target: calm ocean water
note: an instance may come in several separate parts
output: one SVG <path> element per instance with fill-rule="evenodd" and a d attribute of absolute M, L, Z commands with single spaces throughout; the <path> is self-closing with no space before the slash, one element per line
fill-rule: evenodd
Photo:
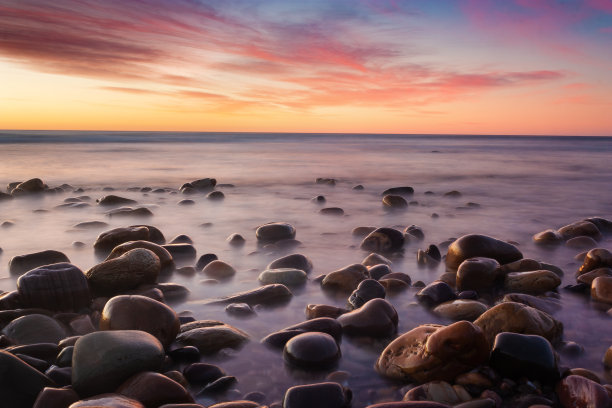
<path fill-rule="evenodd" d="M 444 270 L 420 270 L 415 263 L 417 249 L 468 233 L 480 233 L 518 242 L 523 255 L 557 265 L 565 271 L 563 286 L 573 282 L 579 263 L 573 260 L 578 251 L 564 248 L 546 252 L 531 243 L 532 234 L 591 216 L 612 217 L 612 138 L 559 137 L 372 135 L 155 133 L 147 132 L 1 132 L 0 137 L 0 186 L 38 176 L 52 187 L 65 183 L 85 189 L 84 193 L 51 195 L 0 202 L 0 222 L 13 221 L 12 227 L 0 228 L 0 290 L 14 290 L 16 280 L 9 276 L 7 265 L 12 256 L 47 249 L 61 250 L 84 271 L 97 262 L 91 246 L 97 235 L 107 229 L 139 223 L 158 226 L 169 239 L 178 234 L 190 235 L 199 254 L 213 252 L 240 271 L 232 281 L 214 286 L 199 283 L 203 276 L 169 278 L 188 287 L 192 292 L 187 302 L 173 305 L 177 311 L 189 311 L 198 319 L 220 319 L 249 332 L 254 340 L 242 350 L 214 358 L 229 374 L 238 376 L 240 391 L 264 390 L 277 399 L 288 386 L 324 378 L 327 373 L 300 373 L 282 364 L 282 356 L 259 345 L 258 340 L 274 330 L 302 321 L 307 303 L 344 304 L 345 300 L 324 294 L 316 283 L 308 283 L 285 307 L 261 310 L 255 318 L 243 319 L 228 316 L 221 307 L 200 305 L 194 301 L 256 287 L 258 273 L 273 259 L 283 254 L 263 252 L 255 243 L 254 230 L 261 223 L 284 220 L 295 225 L 302 246 L 295 250 L 312 258 L 314 265 L 313 277 L 362 260 L 365 256 L 351 230 L 361 225 L 404 227 L 415 223 L 425 229 L 425 242 L 408 245 L 404 258 L 395 262 L 392 270 L 410 274 L 413 280 L 434 281 Z M 600 360 L 612 341 L 612 329 L 607 316 L 583 297 L 561 291 L 563 308 L 556 316 L 565 324 L 565 338 L 587 346 L 587 354 L 571 359 L 562 356 L 562 363 L 589 368 L 605 376 Z M 345 339 L 342 345 L 343 358 L 338 368 L 353 373 L 348 385 L 356 392 L 357 406 L 364 406 L 379 398 L 367 390 L 382 383 L 392 392 L 396 389 L 377 376 L 371 368 L 382 346 Z M 194 206 L 179 206 L 180 194 L 150 194 L 125 190 L 130 187 L 169 187 L 177 190 L 184 182 L 207 176 L 235 186 L 222 189 L 227 198 L 218 204 L 196 195 Z M 110 219 L 94 200 L 106 194 L 103 187 L 115 187 L 115 194 L 129 197 L 150 208 L 155 215 L 148 220 Z M 414 289 L 390 299 L 400 315 L 400 333 L 422 323 L 443 322 L 414 302 Z M 414 186 L 416 204 L 403 213 L 387 213 L 381 208 L 380 193 L 386 188 L 404 185 Z M 318 194 L 327 197 L 326 206 L 343 207 L 345 217 L 326 217 L 317 213 L 321 207 L 310 200 Z M 91 197 L 92 206 L 80 209 L 56 209 L 66 198 L 84 194 Z M 94 231 L 73 231 L 73 224 L 92 220 L 106 221 L 109 227 Z M 243 249 L 231 249 L 225 240 L 231 233 L 241 233 L 248 241 Z M 336 187 L 314 184 L 317 177 L 337 178 Z M 452 199 L 442 195 L 451 190 L 459 190 L 463 197 Z M 466 202 L 480 203 L 480 208 L 465 210 Z M 78 250 L 71 243 L 82 240 L 87 246 Z M 357 183 L 366 187 L 361 192 L 352 189 Z M 610 240 L 601 243 L 610 250 Z"/>

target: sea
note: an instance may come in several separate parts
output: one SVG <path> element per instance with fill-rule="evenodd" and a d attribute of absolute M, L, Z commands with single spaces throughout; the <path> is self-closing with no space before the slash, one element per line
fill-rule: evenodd
<path fill-rule="evenodd" d="M 393 259 L 392 271 L 408 273 L 414 281 L 429 283 L 445 272 L 442 264 L 436 269 L 421 269 L 416 262 L 417 250 L 474 232 L 516 243 L 524 256 L 559 266 L 565 273 L 558 292 L 562 308 L 553 316 L 564 323 L 564 340 L 578 343 L 586 350 L 581 355 L 558 355 L 561 366 L 590 368 L 608 382 L 612 381 L 601 362 L 606 349 L 612 345 L 612 319 L 601 305 L 594 304 L 586 295 L 569 292 L 562 287 L 575 283 L 575 273 L 582 263 L 574 258 L 582 251 L 570 248 L 543 249 L 532 242 L 533 234 L 594 216 L 612 219 L 612 137 L 461 135 L 119 132 L 93 131 L 0 131 L 0 186 L 37 177 L 52 187 L 67 184 L 80 191 L 18 198 L 0 202 L 0 290 L 14 291 L 17 278 L 9 274 L 8 263 L 13 256 L 50 249 L 64 252 L 83 272 L 99 262 L 92 247 L 97 235 L 112 228 L 144 223 L 158 227 L 169 240 L 181 233 L 190 236 L 199 255 L 213 253 L 239 271 L 231 281 L 209 284 L 203 275 L 185 276 L 174 274 L 164 279 L 189 288 L 189 298 L 170 305 L 178 312 L 199 319 L 218 319 L 246 331 L 252 340 L 240 350 L 227 350 L 202 360 L 216 364 L 239 380 L 229 396 L 201 397 L 200 402 L 210 403 L 254 391 L 264 391 L 269 402 L 280 401 L 288 386 L 322 381 L 334 370 L 349 372 L 345 385 L 353 390 L 354 408 L 399 397 L 402 385 L 383 380 L 372 367 L 386 343 L 377 340 L 345 337 L 340 345 L 343 356 L 335 368 L 313 372 L 294 368 L 283 361 L 282 353 L 259 343 L 269 333 L 305 320 L 305 306 L 312 303 L 345 306 L 347 297 L 322 291 L 315 277 L 361 261 L 369 254 L 359 248 L 360 239 L 350 232 L 357 226 L 392 227 L 402 229 L 412 224 L 422 228 L 426 239 L 406 245 L 402 258 Z M 257 277 L 270 261 L 289 253 L 304 253 L 315 265 L 306 285 L 294 290 L 294 298 L 282 307 L 259 308 L 253 317 L 241 318 L 227 314 L 222 306 L 205 304 L 201 301 L 259 287 Z M 399 313 L 399 334 L 425 323 L 449 323 L 415 301 L 416 288 L 387 297 Z M 294 224 L 300 244 L 297 248 L 272 250 L 257 245 L 255 228 L 272 220 Z M 154 213 L 147 219 L 111 218 L 94 201 L 110 193 L 133 199 Z M 207 177 L 215 178 L 226 198 L 219 202 L 207 200 L 204 194 L 185 196 L 178 191 L 183 183 Z M 416 190 L 406 211 L 387 212 L 381 204 L 381 193 L 389 187 L 410 186 Z M 79 208 L 58 207 L 69 197 L 86 196 L 90 206 Z M 73 225 L 87 221 L 103 221 L 109 225 L 98 230 L 76 230 Z M 231 247 L 225 239 L 235 232 L 247 239 L 242 248 Z M 341 207 L 344 216 L 328 216 L 318 213 L 324 207 Z M 335 185 L 315 183 L 317 178 L 335 178 Z M 612 250 L 612 240 L 604 238 L 599 245 Z M 186 197 L 196 202 L 192 206 L 177 204 Z M 166 188 L 166 193 L 154 194 L 149 189 Z M 325 204 L 312 199 L 324 195 Z M 458 190 L 459 197 L 444 194 Z"/>

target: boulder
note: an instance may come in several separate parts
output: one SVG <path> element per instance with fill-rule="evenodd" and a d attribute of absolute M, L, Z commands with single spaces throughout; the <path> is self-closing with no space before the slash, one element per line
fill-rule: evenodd
<path fill-rule="evenodd" d="M 493 258 L 501 264 L 513 262 L 523 258 L 522 253 L 513 245 L 488 236 L 475 234 L 471 234 L 460 237 L 449 246 L 446 258 L 446 264 L 449 269 L 457 269 L 460 264 L 467 259 L 471 258 L 480 257 Z"/>
<path fill-rule="evenodd" d="M 0 383 L 0 401 L 8 407 L 15 408 L 30 408 L 33 406 L 38 394 L 46 387 L 53 387 L 56 385 L 49 378 L 17 357 L 10 353 L 0 349 L 0 377 L 2 380 Z"/>

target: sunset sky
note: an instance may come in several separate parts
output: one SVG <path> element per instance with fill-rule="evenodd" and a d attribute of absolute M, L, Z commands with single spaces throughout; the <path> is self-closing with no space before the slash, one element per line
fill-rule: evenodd
<path fill-rule="evenodd" d="M 612 0 L 490 0 L 402 0 L 220 0 L 0 0 L 0 129 L 75 129 L 214 131 L 513 134 L 612 135 Z"/>

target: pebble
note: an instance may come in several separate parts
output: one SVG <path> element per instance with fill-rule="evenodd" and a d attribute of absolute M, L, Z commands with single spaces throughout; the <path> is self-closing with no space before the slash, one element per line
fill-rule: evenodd
<path fill-rule="evenodd" d="M 458 385 L 454 386 L 444 381 L 432 381 L 416 387 L 406 393 L 403 398 L 404 401 L 430 401 L 452 405 L 471 400 L 472 398 L 462 386 Z"/>
<path fill-rule="evenodd" d="M 220 201 L 225 199 L 225 196 L 223 192 L 219 191 L 212 191 L 206 195 L 206 199 L 213 201 Z"/>
<path fill-rule="evenodd" d="M 327 207 L 319 210 L 319 213 L 323 215 L 338 216 L 343 216 L 345 213 L 343 209 L 338 207 Z"/>
<path fill-rule="evenodd" d="M 383 227 L 384 228 L 378 228 L 373 231 L 364 238 L 360 245 L 360 249 L 370 252 L 374 252 L 384 254 L 392 253 L 401 250 L 404 244 L 404 234 L 396 229 Z"/>
<path fill-rule="evenodd" d="M 116 246 L 129 241 L 138 241 L 140 240 L 151 241 L 150 236 L 150 230 L 146 227 L 128 227 L 126 228 L 117 228 L 101 233 L 97 238 L 94 244 L 94 248 L 97 253 L 106 255 L 112 251 Z"/>
<path fill-rule="evenodd" d="M 588 221 L 578 221 L 560 228 L 558 232 L 563 238 L 564 240 L 568 240 L 575 237 L 582 236 L 587 236 L 592 238 L 598 241 L 602 238 L 602 235 L 598 228 L 592 223 Z"/>
<path fill-rule="evenodd" d="M 591 249 L 597 247 L 598 245 L 597 241 L 590 237 L 586 236 L 579 236 L 570 239 L 565 243 L 566 247 L 580 250 Z"/>
<path fill-rule="evenodd" d="M 290 268 L 299 269 L 303 270 L 304 272 L 309 273 L 312 271 L 313 267 L 312 261 L 306 256 L 301 254 L 295 253 L 276 259 L 269 264 L 266 269 Z"/>
<path fill-rule="evenodd" d="M 370 226 L 359 226 L 361 227 L 356 227 L 352 230 L 351 234 L 356 237 L 365 237 L 376 229 L 376 227 Z"/>
<path fill-rule="evenodd" d="M 266 243 L 267 242 L 274 242 L 286 239 L 294 239 L 296 235 L 296 230 L 291 224 L 282 222 L 272 222 L 259 226 L 256 231 L 256 237 L 258 241 Z"/>
<path fill-rule="evenodd" d="M 186 389 L 180 384 L 164 375 L 155 372 L 145 371 L 133 376 L 123 383 L 116 391 L 116 393 L 141 402 L 146 407 L 158 407 L 167 403 L 194 403 L 194 399 Z"/>
<path fill-rule="evenodd" d="M 188 262 L 195 260 L 197 253 L 196 249 L 192 244 L 186 243 L 175 243 L 163 245 L 163 248 L 167 250 L 175 261 L 179 261 Z"/>
<path fill-rule="evenodd" d="M 348 335 L 355 336 L 382 337 L 388 337 L 393 335 L 397 332 L 398 318 L 397 310 L 387 301 L 378 297 L 367 302 L 359 308 L 338 317 L 337 320 L 342 326 L 343 332 Z"/>
<path fill-rule="evenodd" d="M 535 244 L 546 246 L 554 246 L 559 245 L 564 242 L 564 240 L 561 234 L 555 230 L 549 229 L 536 234 L 532 238 Z"/>
<path fill-rule="evenodd" d="M 290 287 L 303 285 L 307 280 L 307 273 L 300 269 L 286 268 L 279 268 L 275 269 L 266 269 L 259 275 L 258 280 L 264 284 L 282 284 Z"/>
<path fill-rule="evenodd" d="M 371 267 L 382 264 L 389 266 L 393 265 L 392 264 L 392 261 L 382 255 L 381 255 L 377 253 L 371 253 L 361 262 L 362 264 L 363 265 L 367 267 Z"/>
<path fill-rule="evenodd" d="M 535 335 L 528 335 L 506 332 L 502 332 L 496 336 L 490 358 L 489 365 L 501 375 L 508 378 L 517 379 L 524 377 L 546 383 L 553 383 L 557 381 L 559 377 L 559 373 L 553 348 L 549 341 L 543 337 Z"/>
<path fill-rule="evenodd" d="M 162 246 L 149 241 L 141 240 L 136 241 L 130 241 L 117 245 L 106 258 L 106 260 L 114 259 L 133 249 L 142 248 L 150 250 L 159 258 L 162 271 L 169 271 L 174 269 L 174 261 L 172 255 Z"/>
<path fill-rule="evenodd" d="M 327 333 L 317 332 L 306 332 L 292 337 L 285 345 L 283 353 L 284 359 L 291 364 L 304 368 L 326 368 L 336 363 L 339 359 L 341 354 L 338 346 L 334 338 Z"/>
<path fill-rule="evenodd" d="M 612 304 L 612 277 L 606 276 L 601 276 L 594 279 L 591 284 L 591 298 L 596 301 L 605 303 Z"/>
<path fill-rule="evenodd" d="M 379 282 L 374 279 L 367 279 L 360 282 L 356 289 L 351 293 L 348 300 L 348 304 L 354 309 L 356 309 L 362 306 L 368 301 L 372 299 L 379 298 L 385 299 L 386 293 L 385 289 Z"/>
<path fill-rule="evenodd" d="M 322 287 L 341 291 L 350 292 L 357 288 L 358 284 L 369 277 L 368 268 L 361 264 L 352 264 L 338 270 L 331 272 L 325 276 L 321 283 Z"/>
<path fill-rule="evenodd" d="M 58 344 L 67 334 L 64 328 L 54 318 L 41 314 L 30 314 L 25 316 L 19 317 L 9 323 L 2 331 L 14 344 L 18 344 L 25 345 L 41 343 L 49 343 Z"/>
<path fill-rule="evenodd" d="M 350 310 L 330 305 L 314 304 L 308 304 L 305 311 L 307 319 L 313 319 L 323 317 L 336 318 L 341 315 L 348 312 Z"/>
<path fill-rule="evenodd" d="M 231 246 L 238 248 L 244 246 L 246 242 L 246 239 L 241 235 L 237 233 L 234 233 L 229 236 L 228 236 L 226 240 L 229 244 Z"/>
<path fill-rule="evenodd" d="M 204 274 L 211 278 L 219 280 L 227 279 L 232 277 L 236 274 L 236 270 L 232 266 L 225 262 L 220 260 L 214 260 L 207 264 L 202 270 Z"/>
<path fill-rule="evenodd" d="M 134 204 L 138 203 L 134 200 L 119 196 L 115 195 L 106 195 L 95 201 L 101 206 L 117 206 L 124 205 Z"/>
<path fill-rule="evenodd" d="M 480 257 L 493 258 L 501 264 L 513 262 L 523 258 L 522 254 L 514 245 L 485 235 L 471 234 L 460 237 L 449 246 L 446 258 L 446 266 L 455 270 L 463 261 L 470 258 Z"/>
<path fill-rule="evenodd" d="M 245 303 L 232 303 L 226 306 L 225 310 L 228 314 L 241 317 L 253 315 L 257 313 L 247 304 Z"/>
<path fill-rule="evenodd" d="M 392 273 L 392 271 L 388 264 L 379 264 L 372 266 L 368 267 L 368 271 L 369 275 L 372 279 L 377 280 L 381 279 L 382 277 L 391 273 Z"/>
<path fill-rule="evenodd" d="M 382 193 L 383 196 L 392 194 L 393 195 L 399 195 L 410 196 L 414 194 L 414 188 L 409 186 L 403 186 L 399 187 L 393 187 L 386 190 Z"/>
<path fill-rule="evenodd" d="M 64 253 L 53 250 L 46 250 L 44 251 L 21 255 L 13 257 L 9 262 L 9 271 L 11 275 L 20 275 L 32 269 L 45 265 L 57 263 L 69 263 L 70 261 Z"/>
<path fill-rule="evenodd" d="M 606 249 L 602 248 L 597 248 L 589 251 L 586 255 L 583 262 L 582 266 L 580 267 L 579 274 L 583 274 L 592 270 L 604 267 L 612 268 L 612 252 Z"/>
<path fill-rule="evenodd" d="M 209 263 L 218 259 L 217 255 L 213 254 L 205 254 L 201 256 L 200 257 L 195 265 L 195 269 L 199 271 L 202 271 L 204 267 L 208 265 Z"/>
<path fill-rule="evenodd" d="M 82 400 L 80 400 L 72 404 L 69 408 L 98 408 L 102 407 L 123 408 L 145 408 L 145 406 L 138 401 L 117 394 L 107 393 Z"/>
<path fill-rule="evenodd" d="M 206 363 L 201 363 L 197 362 L 189 365 L 184 368 L 183 374 L 189 383 L 193 385 L 205 385 L 209 383 L 213 382 L 227 374 L 218 366 Z"/>
<path fill-rule="evenodd" d="M 283 401 L 283 408 L 345 408 L 350 405 L 352 393 L 337 383 L 331 382 L 318 383 L 303 385 L 297 385 L 290 388 L 286 391 Z"/>
<path fill-rule="evenodd" d="M 154 214 L 150 209 L 143 207 L 134 208 L 130 207 L 123 207 L 111 210 L 105 213 L 108 216 L 112 218 L 115 217 L 152 217 Z M 79 206 L 83 205 L 82 203 L 78 203 Z"/>
<path fill-rule="evenodd" d="M 593 280 L 600 276 L 608 276 L 608 277 L 612 276 L 612 268 L 605 268 L 601 268 L 595 269 L 580 275 L 576 279 L 578 283 L 584 283 L 591 286 Z"/>
<path fill-rule="evenodd" d="M 461 291 L 468 290 L 473 290 L 479 292 L 487 292 L 492 290 L 498 277 L 497 271 L 500 266 L 499 262 L 494 259 L 482 257 L 468 258 L 460 264 L 457 270 L 456 279 L 457 290 Z"/>
<path fill-rule="evenodd" d="M 511 293 L 506 295 L 502 298 L 502 302 L 512 302 L 521 303 L 547 313 L 552 314 L 560 310 L 561 306 L 560 302 L 557 299 L 545 297 L 537 297 L 532 295 L 519 293 Z"/>
<path fill-rule="evenodd" d="M 45 387 L 37 397 L 32 408 L 64 408 L 79 400 L 79 397 L 74 390 L 65 388 L 59 388 Z"/>

